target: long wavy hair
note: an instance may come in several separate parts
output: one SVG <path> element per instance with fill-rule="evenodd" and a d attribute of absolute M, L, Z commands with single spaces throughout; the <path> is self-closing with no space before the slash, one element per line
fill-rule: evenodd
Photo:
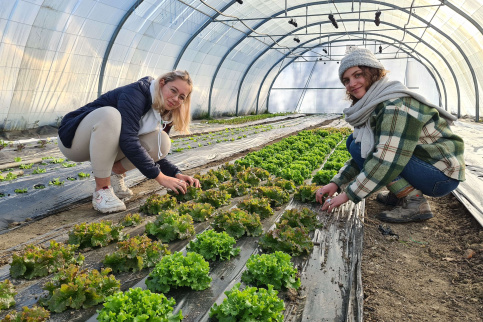
<path fill-rule="evenodd" d="M 188 72 L 179 70 L 174 70 L 158 77 L 155 81 L 155 95 L 152 107 L 160 113 L 163 119 L 172 121 L 175 130 L 188 135 L 191 119 L 191 114 L 190 110 L 191 104 L 191 94 L 193 86 L 193 82 Z M 190 87 L 190 92 L 185 99 L 179 108 L 168 112 L 165 108 L 165 102 L 161 90 L 160 81 L 164 79 L 164 85 L 179 79 L 187 82 Z"/>
<path fill-rule="evenodd" d="M 358 66 L 362 71 L 364 78 L 368 81 L 368 85 L 365 90 L 367 91 L 375 82 L 381 79 L 386 76 L 389 71 L 382 69 L 364 66 Z M 356 103 L 360 100 L 355 97 L 348 92 L 350 91 L 346 91 L 346 96 L 348 100 L 352 101 L 352 105 L 356 104 Z"/>

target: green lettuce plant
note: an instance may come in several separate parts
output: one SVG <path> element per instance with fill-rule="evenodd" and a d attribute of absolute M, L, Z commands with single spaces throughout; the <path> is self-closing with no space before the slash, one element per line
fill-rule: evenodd
<path fill-rule="evenodd" d="M 218 321 L 273 321 L 282 322 L 284 319 L 283 312 L 285 308 L 284 302 L 277 296 L 278 292 L 274 290 L 272 285 L 268 285 L 268 289 L 252 287 L 246 287 L 243 291 L 239 290 L 241 284 L 237 283 L 230 291 L 225 292 L 226 297 L 220 305 L 214 304 L 210 311 L 210 317 L 218 319 Z"/>
<path fill-rule="evenodd" d="M 225 231 L 231 236 L 237 239 L 246 234 L 248 236 L 258 236 L 264 231 L 261 224 L 259 214 L 252 214 L 240 209 L 235 208 L 228 211 L 222 211 L 217 215 L 215 217 L 212 223 L 213 228 L 217 231 Z"/>
<path fill-rule="evenodd" d="M 197 200 L 198 202 L 207 203 L 211 204 L 213 207 L 217 209 L 229 203 L 229 199 L 232 198 L 230 194 L 226 193 L 226 191 L 215 190 L 211 189 L 211 190 L 204 191 Z"/>
<path fill-rule="evenodd" d="M 168 194 L 162 196 L 157 194 L 155 194 L 148 197 L 144 204 L 140 207 L 140 211 L 146 214 L 151 215 L 157 215 L 166 210 L 170 209 L 174 209 L 177 205 L 177 199 L 172 196 Z"/>
<path fill-rule="evenodd" d="M 264 197 L 269 199 L 270 201 L 270 205 L 273 207 L 277 207 L 288 202 L 290 199 L 290 195 L 288 192 L 277 186 L 260 186 L 262 187 L 257 187 L 254 191 L 254 196 L 260 198 Z"/>
<path fill-rule="evenodd" d="M 196 200 L 199 196 L 201 194 L 202 190 L 193 186 L 189 186 L 187 187 L 187 191 L 185 194 L 181 193 L 176 194 L 174 191 L 169 191 L 169 195 L 170 195 L 175 198 L 179 202 L 184 202 L 192 200 Z"/>
<path fill-rule="evenodd" d="M 219 190 L 224 191 L 225 191 L 233 197 L 237 197 L 245 195 L 249 193 L 250 191 L 251 186 L 247 183 L 241 182 L 236 182 L 230 181 L 232 182 L 227 182 L 220 185 L 219 186 Z"/>
<path fill-rule="evenodd" d="M 143 290 L 140 288 L 134 288 L 124 292 L 119 292 L 109 296 L 104 304 L 102 310 L 99 310 L 97 320 L 102 322 L 121 321 L 160 321 L 174 322 L 181 321 L 183 317 L 181 310 L 178 314 L 173 314 L 173 307 L 177 304 L 173 298 L 168 300 L 164 294 L 153 293 L 148 290 Z"/>
<path fill-rule="evenodd" d="M 39 299 L 39 303 L 43 306 L 47 307 L 50 311 L 59 313 L 69 308 L 78 309 L 91 307 L 103 302 L 109 296 L 119 291 L 120 287 L 120 282 L 112 275 L 108 275 L 112 272 L 110 268 L 102 269 L 101 272 L 95 270 L 83 270 L 74 265 L 70 265 L 68 268 L 62 269 L 48 282 L 44 285 L 44 290 L 48 291 L 47 297 Z"/>
<path fill-rule="evenodd" d="M 124 240 L 127 237 L 122 233 L 123 226 L 114 224 L 110 221 L 101 221 L 97 223 L 95 222 L 89 224 L 84 222 L 80 224 L 75 225 L 73 230 L 69 232 L 69 236 L 68 243 L 78 245 L 80 249 L 88 247 L 102 247 L 106 246 L 111 242 Z"/>
<path fill-rule="evenodd" d="M 275 289 L 280 290 L 283 288 L 287 289 L 290 288 L 298 289 L 301 285 L 300 278 L 297 277 L 298 272 L 291 262 L 291 256 L 283 252 L 277 251 L 271 254 L 255 254 L 251 255 L 246 264 L 247 269 L 242 273 L 242 281 L 247 284 L 260 287 L 261 286 L 273 285 Z"/>
<path fill-rule="evenodd" d="M 299 227 L 304 227 L 311 231 L 316 229 L 322 227 L 322 223 L 319 222 L 317 218 L 317 214 L 309 209 L 305 207 L 301 209 L 294 209 L 286 210 L 282 215 L 279 222 L 285 221 L 290 226 L 294 228 Z"/>
<path fill-rule="evenodd" d="M 14 298 L 17 293 L 13 284 L 7 279 L 1 282 L 0 283 L 0 310 L 7 309 L 14 305 L 16 303 Z"/>
<path fill-rule="evenodd" d="M 41 307 L 35 305 L 31 308 L 26 307 L 28 306 L 24 306 L 21 312 L 13 311 L 6 315 L 2 322 L 40 322 L 47 321 L 50 317 L 50 312 Z"/>
<path fill-rule="evenodd" d="M 168 210 L 163 212 L 156 218 L 155 222 L 147 223 L 145 227 L 146 234 L 153 236 L 160 240 L 164 242 L 169 242 L 176 239 L 185 239 L 195 234 L 195 232 L 193 224 L 193 220 L 191 216 L 186 214 L 181 215 L 176 211 L 172 210 Z"/>
<path fill-rule="evenodd" d="M 133 214 L 129 213 L 121 220 L 120 224 L 125 227 L 134 226 L 135 226 L 139 225 L 142 221 L 141 217 L 139 213 L 135 213 Z"/>
<path fill-rule="evenodd" d="M 316 201 L 316 191 L 317 191 L 319 187 L 318 188 L 315 184 L 312 184 L 308 185 L 302 185 L 298 187 L 294 195 L 294 199 L 305 203 L 308 202 L 315 203 Z"/>
<path fill-rule="evenodd" d="M 209 275 L 209 264 L 200 254 L 193 252 L 188 252 L 185 257 L 181 252 L 175 252 L 175 254 L 164 256 L 161 260 L 155 267 L 146 280 L 146 284 L 149 290 L 156 292 L 166 293 L 170 291 L 171 288 L 188 287 L 194 290 L 203 290 L 210 287 L 212 279 Z"/>
<path fill-rule="evenodd" d="M 197 236 L 196 240 L 190 242 L 187 246 L 187 251 L 192 251 L 198 253 L 203 256 L 206 260 L 210 260 L 214 261 L 218 259 L 221 260 L 229 260 L 232 256 L 236 256 L 240 253 L 240 248 L 232 248 L 236 244 L 236 240 L 225 232 L 218 233 L 211 229 L 205 231 Z"/>
<path fill-rule="evenodd" d="M 331 182 L 330 181 L 337 173 L 337 171 L 335 170 L 328 170 L 322 169 L 317 172 L 312 179 L 312 182 L 318 185 L 326 185 Z"/>
<path fill-rule="evenodd" d="M 141 236 L 136 236 L 124 241 L 118 242 L 118 248 L 114 253 L 106 255 L 103 262 L 106 267 L 110 267 L 115 272 L 133 271 L 133 272 L 142 270 L 143 268 L 152 267 L 165 255 L 170 253 L 166 245 L 159 241 L 153 241 L 145 235 Z"/>
<path fill-rule="evenodd" d="M 190 202 L 188 203 L 184 203 L 179 205 L 177 209 L 180 214 L 186 214 L 190 215 L 193 219 L 193 220 L 197 222 L 201 222 L 206 220 L 213 215 L 213 214 L 215 210 L 213 206 L 212 206 L 208 203 L 194 203 Z"/>
<path fill-rule="evenodd" d="M 240 202 L 237 206 L 239 208 L 245 210 L 250 213 L 254 213 L 259 215 L 260 219 L 264 219 L 269 217 L 274 214 L 273 210 L 270 206 L 270 200 L 267 198 L 262 198 L 264 197 L 260 198 L 252 198 L 246 199 Z"/>
<path fill-rule="evenodd" d="M 10 273 L 13 278 L 21 278 L 30 279 L 49 275 L 70 264 L 82 265 L 84 258 L 83 254 L 76 255 L 75 253 L 78 247 L 77 245 L 62 245 L 51 239 L 49 247 L 45 249 L 41 247 L 33 245 L 27 245 L 20 254 L 12 254 L 13 259 L 10 268 Z"/>
<path fill-rule="evenodd" d="M 309 254 L 313 249 L 312 237 L 310 238 L 308 229 L 304 227 L 298 227 L 294 228 L 288 225 L 287 221 L 283 221 L 276 224 L 276 228 L 269 231 L 262 236 L 259 241 L 259 246 L 264 250 L 269 252 L 282 251 L 290 254 L 293 256 L 297 256 L 303 254 Z"/>

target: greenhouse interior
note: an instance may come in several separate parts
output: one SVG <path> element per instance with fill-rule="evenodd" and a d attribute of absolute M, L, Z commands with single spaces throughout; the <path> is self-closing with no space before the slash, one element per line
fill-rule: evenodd
<path fill-rule="evenodd" d="M 305 1 L 285 0 L 0 0 L 0 319 L 8 321 L 483 321 L 483 124 L 483 0 L 350 0 Z"/>

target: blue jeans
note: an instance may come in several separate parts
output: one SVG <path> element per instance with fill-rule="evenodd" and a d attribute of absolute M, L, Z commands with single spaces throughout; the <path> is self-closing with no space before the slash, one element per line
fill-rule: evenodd
<path fill-rule="evenodd" d="M 395 180 L 402 177 L 407 181 L 415 188 L 422 191 L 423 194 L 434 197 L 440 197 L 446 195 L 458 187 L 459 181 L 455 179 L 447 177 L 443 172 L 432 165 L 419 159 L 413 155 L 399 176 L 394 179 Z M 352 133 L 348 138 L 346 142 L 347 149 L 351 155 L 353 160 L 356 162 L 360 169 L 364 168 L 365 159 L 361 157 L 361 144 L 354 141 Z"/>

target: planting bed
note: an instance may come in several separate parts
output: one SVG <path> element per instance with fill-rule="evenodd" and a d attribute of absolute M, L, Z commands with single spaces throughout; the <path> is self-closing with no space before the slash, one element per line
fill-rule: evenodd
<path fill-rule="evenodd" d="M 90 175 L 90 162 L 77 163 L 74 167 L 68 167 L 72 163 L 65 160 L 59 163 L 53 163 L 65 159 L 56 147 L 55 141 L 46 144 L 44 148 L 39 147 L 38 140 L 33 140 L 20 151 L 16 151 L 19 143 L 14 142 L 12 147 L 7 147 L 0 151 L 1 175 L 7 177 L 9 172 L 23 171 L 24 175 L 14 180 L 0 181 L 0 207 L 3 211 L 0 217 L 0 231 L 6 229 L 14 223 L 41 217 L 72 206 L 73 204 L 91 196 L 94 178 L 78 176 L 82 173 Z M 337 115 L 323 115 L 319 116 L 297 116 L 275 117 L 269 124 L 267 120 L 258 121 L 253 124 L 222 126 L 218 124 L 198 123 L 190 137 L 173 137 L 173 149 L 184 149 L 180 152 L 174 152 L 167 157 L 182 170 L 189 169 L 231 156 L 242 151 L 265 144 L 291 133 L 295 133 L 303 129 L 323 123 L 324 121 L 338 119 Z M 138 170 L 128 172 L 126 180 L 128 185 L 133 185 L 146 179 Z M 33 164 L 31 169 L 19 169 L 22 164 Z M 196 139 L 191 150 L 186 147 Z M 46 172 L 35 174 L 31 174 L 38 169 Z M 58 185 L 49 183 L 55 180 L 59 177 Z M 22 158 L 21 162 L 13 162 L 15 158 Z M 45 189 L 35 189 L 40 186 L 45 186 Z M 25 193 L 15 193 L 21 189 Z M 46 156 L 51 158 L 42 161 Z M 234 129 L 226 132 L 227 128 Z"/>
<path fill-rule="evenodd" d="M 320 206 L 305 199 L 310 198 L 310 194 L 304 193 L 305 202 L 293 200 L 294 191 L 289 191 L 287 195 L 290 201 L 282 204 L 273 200 L 274 213 L 261 221 L 264 233 L 275 229 L 274 225 L 286 210 L 308 208 L 316 214 L 318 222 L 323 223 L 323 227 L 315 230 L 311 235 L 310 244 L 314 249 L 307 253 L 297 254 L 292 259 L 301 279 L 302 287 L 297 290 L 281 290 L 279 295 L 285 302 L 285 321 L 313 320 L 314 317 L 323 316 L 330 320 L 336 320 L 342 317 L 358 320 L 362 315 L 362 292 L 360 274 L 360 259 L 362 243 L 362 225 L 360 220 L 364 209 L 364 203 L 360 203 L 357 207 L 349 204 L 331 216 L 320 212 Z M 175 312 L 183 311 L 184 321 L 208 321 L 210 307 L 215 303 L 221 304 L 225 297 L 224 292 L 231 290 L 234 285 L 240 281 L 246 262 L 250 256 L 259 252 L 258 242 L 265 237 L 256 235 L 237 238 L 236 247 L 240 247 L 240 253 L 229 260 L 210 262 L 209 274 L 212 279 L 211 286 L 205 290 L 195 291 L 184 288 L 173 289 L 166 294 L 168 298 L 172 297 L 176 300 Z M 53 277 L 49 276 L 27 281 L 22 279 L 13 280 L 18 290 L 16 307 L 35 304 L 40 296 L 46 296 L 41 287 Z M 25 238 L 24 243 L 3 250 L 4 261 L 15 252 L 21 251 L 26 243 L 45 244 L 50 238 L 65 243 L 69 238 L 69 233 L 74 227 L 68 224 L 63 226 L 59 223 L 58 228 L 45 232 L 39 232 L 37 237 Z M 83 249 L 82 254 L 86 257 L 82 267 L 100 269 L 106 254 L 112 254 L 116 249 L 116 244 L 112 243 L 105 247 Z M 142 183 L 136 197 L 127 204 L 128 208 L 126 212 L 101 217 L 117 223 L 128 213 L 139 212 L 140 207 L 147 201 L 143 195 L 153 192 L 153 184 Z M 144 269 L 138 272 L 123 272 L 114 274 L 120 282 L 122 291 L 137 286 L 145 287 L 145 279 L 151 269 Z M 51 320 L 55 321 L 76 320 L 80 321 L 89 319 L 101 305 L 86 309 L 72 310 L 52 314 Z M 123 228 L 123 233 L 133 236 L 143 234 L 147 223 L 155 221 L 156 216 L 149 216 L 144 209 L 141 215 L 142 222 L 139 226 Z M 173 253 L 177 251 L 187 252 L 185 248 L 191 238 L 181 240 L 176 240 L 169 243 L 169 250 Z M 247 196 L 231 197 L 228 204 L 218 208 L 217 212 L 228 211 L 243 200 Z M 316 166 L 310 165 L 309 176 L 304 178 L 307 182 L 321 167 L 326 158 L 325 154 Z M 208 228 L 213 219 L 194 224 L 195 233 L 199 234 Z M 253 195 L 266 193 L 273 198 L 273 194 L 277 189 L 268 187 L 263 189 L 257 188 L 251 191 Z M 197 152 L 199 159 L 210 160 L 206 155 L 211 151 L 202 147 Z M 256 184 L 253 176 L 248 174 L 233 176 L 249 181 L 251 186 Z M 9 265 L 4 265 L 1 270 L 2 281 L 9 278 Z M 273 136 L 275 131 L 287 129 L 287 126 L 269 130 L 266 136 Z M 99 221 L 99 215 L 87 215 L 86 221 Z M 241 164 L 258 159 L 243 158 L 234 163 Z M 244 143 L 254 149 L 257 145 L 255 139 Z M 268 179 L 257 172 L 260 177 L 260 184 L 265 185 Z M 203 175 L 210 170 L 209 166 L 196 171 Z M 282 175 L 288 177 L 294 173 L 294 168 L 290 171 L 282 171 Z M 315 121 L 305 117 L 303 125 L 310 125 Z M 241 152 L 240 148 L 230 147 L 231 154 Z M 78 208 L 90 208 L 81 204 L 70 211 L 75 213 Z M 300 146 L 297 148 L 309 151 L 313 149 Z M 302 193 L 295 192 L 299 200 Z M 190 159 L 189 154 L 185 154 L 185 159 Z M 291 143 L 298 143 L 300 137 Z M 341 124 L 338 120 L 332 124 Z M 51 186 L 51 190 L 59 187 Z M 75 221 L 80 223 L 83 218 Z M 235 155 L 235 159 L 242 155 Z"/>

